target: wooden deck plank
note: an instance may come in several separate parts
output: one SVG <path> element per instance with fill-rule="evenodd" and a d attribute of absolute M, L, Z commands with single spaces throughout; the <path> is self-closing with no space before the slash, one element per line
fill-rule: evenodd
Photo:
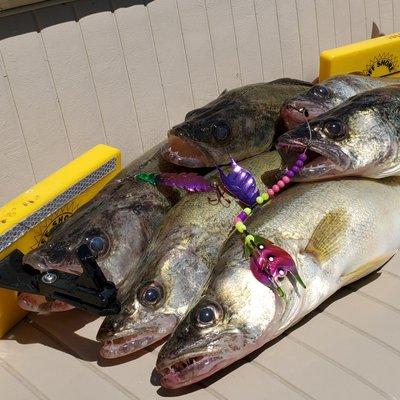
<path fill-rule="evenodd" d="M 366 284 L 361 284 L 356 282 L 350 286 L 352 290 L 357 290 L 361 293 L 365 295 L 370 296 L 377 300 L 382 302 L 396 309 L 400 312 L 400 279 L 393 276 L 387 273 L 384 268 L 383 272 L 379 272 L 371 276 L 377 279 L 372 279 Z"/>
<path fill-rule="evenodd" d="M 302 62 L 303 66 L 303 80 L 312 81 L 319 76 L 319 54 L 320 53 L 318 36 L 316 10 L 314 0 L 297 0 L 298 25 L 300 38 Z"/>
<path fill-rule="evenodd" d="M 80 27 L 95 85 L 104 124 L 108 144 L 118 147 L 122 151 L 124 156 L 123 161 L 124 163 L 140 156 L 144 152 L 138 124 L 137 114 L 131 88 L 131 84 L 127 70 L 123 51 L 115 17 L 108 2 L 96 2 L 89 0 L 85 0 L 72 3 Z"/>
<path fill-rule="evenodd" d="M 112 381 L 125 388 L 136 397 L 142 399 L 159 399 L 158 387 L 153 385 L 150 381 L 153 370 L 156 362 L 157 352 L 150 352 L 144 351 L 135 356 L 128 356 L 116 361 L 102 360 L 99 356 L 99 344 L 95 340 L 97 332 L 103 318 L 96 318 L 78 310 L 74 310 L 70 312 L 45 316 L 31 314 L 29 318 L 33 321 L 34 326 L 38 327 L 43 332 L 52 337 L 56 337 L 61 342 L 73 353 L 93 369 L 108 377 Z M 181 394 L 182 399 L 189 398 L 195 400 L 215 399 L 216 398 L 212 393 L 202 390 L 199 386 L 199 390 L 191 394 Z M 64 329 L 66 325 L 71 329 Z"/>
<path fill-rule="evenodd" d="M 316 0 L 316 5 L 317 25 L 319 41 L 320 49 L 321 51 L 329 49 L 336 47 L 335 22 L 333 16 L 333 5 L 332 0 Z"/>
<path fill-rule="evenodd" d="M 276 1 L 278 14 L 280 38 L 282 53 L 284 76 L 286 77 L 302 79 L 304 71 L 303 70 L 299 32 L 296 0 L 284 1 Z"/>
<path fill-rule="evenodd" d="M 258 356 L 255 361 L 269 368 L 277 374 L 293 384 L 316 399 L 333 400 L 344 398 L 360 398 L 373 400 L 384 399 L 379 392 L 374 390 L 358 379 L 333 363 L 328 359 L 321 356 L 287 337 L 284 337 L 276 343 L 269 347 Z"/>
<path fill-rule="evenodd" d="M 366 29 L 367 37 L 371 36 L 373 22 L 375 22 L 377 25 L 381 30 L 381 32 L 385 32 L 381 29 L 381 20 L 380 15 L 379 0 L 364 0 L 365 11 L 366 15 Z"/>
<path fill-rule="evenodd" d="M 215 378 L 210 380 L 212 388 L 230 400 L 241 400 L 245 398 L 259 399 L 264 397 L 265 399 L 270 398 L 281 398 L 287 400 L 295 399 L 298 400 L 304 398 L 311 399 L 294 388 L 289 386 L 284 380 L 277 377 L 272 373 L 258 367 L 251 363 L 243 363 L 236 369 L 229 369 L 217 375 L 218 380 L 214 381 Z"/>
<path fill-rule="evenodd" d="M 38 392 L 36 388 L 34 388 L 19 374 L 10 366 L 0 359 L 0 384 L 2 396 L 4 399 L 23 400 L 28 400 L 35 399 L 46 400 L 46 397 L 42 393 Z"/>
<path fill-rule="evenodd" d="M 218 93 L 217 81 L 215 67 L 208 26 L 205 5 L 203 2 L 196 0 L 177 0 L 177 5 L 182 29 L 182 33 L 186 51 L 195 107 L 200 107 L 213 100 L 217 97 Z"/>
<path fill-rule="evenodd" d="M 262 60 L 263 73 L 265 81 L 281 78 L 283 74 L 282 54 L 276 4 L 274 0 L 254 0 L 255 8 L 259 31 Z"/>
<path fill-rule="evenodd" d="M 74 158 L 78 156 L 97 144 L 106 142 L 104 127 L 93 82 L 83 41 L 77 24 L 74 19 L 73 10 L 70 4 L 66 4 L 38 10 L 34 14 L 40 28 L 40 32 L 48 59 L 53 75 L 71 146 Z M 63 45 L 67 39 L 68 46 Z M 68 68 L 68 75 L 64 72 Z"/>
<path fill-rule="evenodd" d="M 242 85 L 241 73 L 235 34 L 235 29 L 230 4 L 230 0 L 205 0 L 207 14 L 213 50 L 219 91 L 221 92 L 225 89 L 231 89 Z"/>
<path fill-rule="evenodd" d="M 6 74 L 8 78 L 24 135 L 29 151 L 29 155 L 36 179 L 40 180 L 53 171 L 69 162 L 72 158 L 72 154 L 51 73 L 45 55 L 42 42 L 38 33 L 36 24 L 31 13 L 26 13 L 21 15 L 6 17 L 1 20 L 0 31 L 0 50 L 2 54 Z"/>
<path fill-rule="evenodd" d="M 2 121 L 1 132 L 2 141 L 1 142 L 0 173 L 0 184 L 2 189 L 0 192 L 0 206 L 4 204 L 8 200 L 16 196 L 27 188 L 35 183 L 35 177 L 33 167 L 30 158 L 29 152 L 20 121 L 11 91 L 9 79 L 5 70 L 2 58 L 0 56 L 0 120 Z"/>
<path fill-rule="evenodd" d="M 391 0 L 379 0 L 380 16 L 380 21 L 381 25 L 380 26 L 381 31 L 386 33 L 387 34 L 393 33 L 394 29 L 393 8 L 393 1 Z M 393 0 L 396 1 L 398 0 Z"/>
<path fill-rule="evenodd" d="M 335 26 L 336 42 L 337 46 L 342 46 L 351 43 L 351 24 L 349 4 L 349 0 L 333 0 L 334 14 Z"/>
<path fill-rule="evenodd" d="M 389 262 L 385 266 L 383 270 L 384 271 L 391 274 L 398 276 L 400 279 L 400 254 L 398 254 Z"/>
<path fill-rule="evenodd" d="M 362 378 L 368 384 L 388 397 L 391 396 L 400 396 L 400 381 L 396 378 L 400 365 L 400 357 L 395 353 L 361 333 L 321 313 L 317 315 L 313 314 L 311 319 L 308 318 L 301 322 L 290 334 L 291 336 L 333 360 L 339 365 Z"/>
<path fill-rule="evenodd" d="M 152 35 L 147 7 L 141 4 L 136 4 L 132 7 L 130 0 L 113 0 L 112 2 L 124 52 L 129 76 L 132 83 L 132 88 L 144 150 L 147 150 L 154 146 L 164 139 L 169 126 L 165 95 L 162 85 L 157 56 Z"/>
<path fill-rule="evenodd" d="M 176 0 L 152 1 L 146 6 L 149 13 L 150 22 L 160 69 L 162 82 L 166 98 L 166 102 L 170 125 L 172 126 L 183 121 L 185 114 L 194 108 L 194 102 L 188 66 L 177 7 Z"/>
<path fill-rule="evenodd" d="M 336 318 L 340 321 L 351 325 L 373 338 L 397 351 L 400 357 L 400 313 L 389 308 L 357 293 L 342 291 L 342 293 L 349 293 L 337 301 L 332 302 L 323 312 Z"/>
<path fill-rule="evenodd" d="M 135 399 L 125 389 L 114 384 L 98 373 L 84 364 L 76 358 L 67 353 L 65 348 L 24 321 L 15 327 L 10 335 L 6 336 L 0 343 L 2 357 L 8 363 L 31 384 L 35 386 L 49 399 L 68 400 L 72 398 L 95 398 L 101 400 L 112 399 Z"/>
<path fill-rule="evenodd" d="M 231 0 L 232 13 L 235 29 L 235 33 L 238 53 L 241 71 L 242 82 L 244 85 L 264 81 L 263 73 L 260 44 L 258 29 L 258 23 L 256 18 L 253 0 Z"/>
<path fill-rule="evenodd" d="M 349 2 L 350 11 L 351 27 L 351 38 L 353 43 L 360 41 L 365 40 L 370 37 L 370 30 L 366 31 L 366 17 L 364 5 L 364 0 L 353 0 Z"/>

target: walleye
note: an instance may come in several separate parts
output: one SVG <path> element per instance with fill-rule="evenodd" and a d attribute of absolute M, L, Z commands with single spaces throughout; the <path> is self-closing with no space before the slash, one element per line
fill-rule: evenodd
<path fill-rule="evenodd" d="M 82 272 L 81 265 L 76 254 L 78 247 L 85 242 L 97 257 L 98 263 L 106 277 L 118 286 L 122 283 L 131 267 L 139 258 L 148 244 L 153 232 L 162 220 L 169 209 L 182 196 L 176 191 L 164 189 L 162 193 L 157 187 L 141 182 L 135 181 L 134 174 L 140 171 L 165 171 L 175 167 L 166 163 L 160 155 L 160 146 L 157 146 L 130 164 L 111 181 L 89 202 L 83 206 L 69 219 L 63 224 L 54 229 L 47 243 L 25 255 L 23 262 L 40 270 L 57 269 L 78 274 Z M 46 312 L 53 311 L 63 311 L 72 307 L 60 301 L 48 302 L 41 296 L 21 293 L 19 297 L 19 305 L 26 310 Z"/>
<path fill-rule="evenodd" d="M 115 316 L 108 316 L 101 327 L 97 339 L 102 342 L 101 355 L 106 358 L 116 358 L 137 351 L 170 334 L 201 291 L 209 278 L 211 270 L 223 241 L 227 238 L 232 226 L 232 219 L 242 209 L 236 201 L 231 201 L 228 207 L 220 203 L 210 205 L 208 193 L 198 193 L 184 198 L 170 210 L 162 225 L 155 235 L 136 268 L 131 273 L 122 286 L 119 293 L 122 305 L 122 312 Z M 262 188 L 261 175 L 266 169 L 277 170 L 281 165 L 281 159 L 276 151 L 257 156 L 240 163 L 243 167 L 252 171 L 258 184 Z"/>
<path fill-rule="evenodd" d="M 189 167 L 213 167 L 217 164 L 228 164 L 231 157 L 238 161 L 258 154 L 271 148 L 275 134 L 275 127 L 281 105 L 288 99 L 310 88 L 312 84 L 297 80 L 284 78 L 267 83 L 257 83 L 222 92 L 218 98 L 203 107 L 190 111 L 186 116 L 184 122 L 172 128 L 168 134 L 168 144 L 164 147 L 163 154 L 166 159 L 173 163 Z"/>
<path fill-rule="evenodd" d="M 400 155 L 399 151 L 400 139 L 400 84 L 371 90 L 355 96 L 309 123 L 311 130 L 307 124 L 303 124 L 281 136 L 275 146 L 289 165 L 294 157 L 308 148 L 309 157 L 307 163 L 296 177 L 296 181 L 305 181 L 352 175 L 375 178 L 400 174 Z"/>
<path fill-rule="evenodd" d="M 286 131 L 294 128 L 305 121 L 305 112 L 308 120 L 311 120 L 339 105 L 348 99 L 353 96 L 372 89 L 378 88 L 400 83 L 399 79 L 374 78 L 367 76 L 348 74 L 350 75 L 340 75 L 332 77 L 319 84 L 313 86 L 307 91 L 285 102 L 281 110 L 280 116 L 280 120 Z"/>
<path fill-rule="evenodd" d="M 353 178 L 296 185 L 284 192 L 270 203 L 268 207 L 259 208 L 245 223 L 249 231 L 262 236 L 288 253 L 293 259 L 306 288 L 284 277 L 280 284 L 287 296 L 282 297 L 274 290 L 258 281 L 251 271 L 249 259 L 243 253 L 243 240 L 236 234 L 231 235 L 224 245 L 209 284 L 197 303 L 186 316 L 160 351 L 157 362 L 157 369 L 162 375 L 161 384 L 169 389 L 188 385 L 203 379 L 249 354 L 285 331 L 314 309 L 341 287 L 357 280 L 380 267 L 395 254 L 400 245 L 400 177 L 393 177 L 378 181 Z"/>

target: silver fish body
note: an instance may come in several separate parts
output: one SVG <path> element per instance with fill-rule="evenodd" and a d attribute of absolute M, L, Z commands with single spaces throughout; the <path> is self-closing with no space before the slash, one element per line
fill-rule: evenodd
<path fill-rule="evenodd" d="M 329 78 L 322 82 L 313 86 L 308 90 L 285 102 L 280 113 L 280 121 L 285 130 L 289 130 L 294 128 L 305 121 L 305 112 L 308 120 L 311 120 L 339 105 L 350 98 L 366 91 L 400 83 L 399 79 L 376 78 L 360 75 L 350 74 L 348 75 L 340 75 Z"/>
<path fill-rule="evenodd" d="M 233 217 L 241 211 L 240 206 L 233 198 L 228 205 L 225 198 L 222 203 L 211 205 L 209 199 L 211 195 L 205 192 L 186 196 L 176 205 L 170 211 L 145 252 L 138 265 L 120 289 L 120 296 L 122 303 L 122 310 L 119 315 L 107 317 L 99 331 L 98 338 L 103 344 L 101 354 L 107 358 L 115 358 L 138 350 L 170 334 L 191 304 L 201 292 L 209 277 L 221 246 L 231 230 Z M 281 159 L 276 151 L 245 160 L 241 165 L 252 171 L 260 188 L 262 188 L 261 174 L 266 170 L 278 170 L 281 164 Z"/>
<path fill-rule="evenodd" d="M 296 181 L 306 181 L 344 176 L 360 176 L 374 178 L 396 175 L 400 174 L 400 115 L 398 111 L 400 106 L 400 85 L 394 85 L 368 91 L 355 96 L 333 109 L 310 122 L 308 127 L 305 123 L 279 137 L 276 147 L 288 163 L 300 153 L 308 149 L 309 159 L 296 177 Z"/>
<path fill-rule="evenodd" d="M 314 309 L 341 287 L 366 275 L 379 267 L 392 257 L 400 246 L 400 178 L 388 178 L 378 181 L 363 179 L 346 179 L 305 184 L 292 187 L 271 202 L 269 206 L 259 209 L 246 222 L 248 231 L 262 236 L 290 254 L 295 262 L 306 289 L 284 277 L 280 284 L 287 296 L 281 297 L 273 290 L 256 279 L 251 271 L 249 258 L 243 255 L 243 240 L 236 234 L 231 235 L 224 245 L 209 284 L 198 302 L 185 317 L 159 353 L 157 368 L 162 376 L 162 385 L 168 388 L 178 388 L 203 379 L 247 355 L 279 335 Z"/>

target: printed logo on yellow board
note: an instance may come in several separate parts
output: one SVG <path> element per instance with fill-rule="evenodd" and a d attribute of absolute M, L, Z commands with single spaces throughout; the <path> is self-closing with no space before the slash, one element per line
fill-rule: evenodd
<path fill-rule="evenodd" d="M 365 75 L 372 76 L 383 76 L 388 75 L 397 71 L 399 66 L 398 62 L 398 58 L 393 54 L 389 53 L 383 53 L 378 55 L 372 59 L 370 61 L 366 66 L 363 72 Z"/>
<path fill-rule="evenodd" d="M 52 231 L 58 226 L 64 222 L 73 215 L 74 212 L 78 209 L 79 205 L 75 202 L 71 202 L 57 211 L 45 220 L 44 223 L 34 230 L 33 231 L 35 242 L 31 248 L 33 249 L 47 242 L 48 239 Z"/>

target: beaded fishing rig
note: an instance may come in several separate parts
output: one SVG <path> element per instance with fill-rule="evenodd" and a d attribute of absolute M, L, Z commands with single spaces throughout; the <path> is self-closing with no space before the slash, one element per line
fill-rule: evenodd
<path fill-rule="evenodd" d="M 296 280 L 301 286 L 306 287 L 298 272 L 296 265 L 292 257 L 286 251 L 264 238 L 260 236 L 250 233 L 244 223 L 256 207 L 266 203 L 283 189 L 300 170 L 303 166 L 308 156 L 304 153 L 300 154 L 292 167 L 286 171 L 280 179 L 263 193 L 256 189 L 257 195 L 254 202 L 240 212 L 233 220 L 236 231 L 244 236 L 245 254 L 250 257 L 250 268 L 257 280 L 274 290 L 282 297 L 286 295 L 280 286 L 279 282 L 286 277 L 294 284 Z M 240 182 L 242 188 L 251 187 L 255 179 L 247 170 L 244 174 L 238 171 L 238 183 Z"/>
<path fill-rule="evenodd" d="M 246 206 L 234 219 L 234 226 L 237 231 L 244 236 L 244 242 L 245 254 L 250 257 L 250 266 L 255 278 L 277 292 L 283 298 L 285 294 L 279 284 L 286 276 L 294 285 L 296 281 L 305 288 L 305 285 L 298 272 L 294 260 L 287 252 L 260 236 L 249 233 L 244 222 L 252 213 L 255 208 L 264 204 L 279 193 L 282 189 L 290 183 L 292 179 L 301 169 L 308 157 L 304 151 L 298 157 L 292 167 L 287 169 L 276 183 L 261 193 L 251 172 L 245 169 L 231 159 L 230 170 L 228 174 L 218 167 L 219 174 L 222 185 L 222 191 L 228 192 Z M 134 179 L 147 183 L 183 189 L 189 192 L 221 192 L 220 186 L 195 173 L 150 173 L 146 172 L 136 174 Z"/>

